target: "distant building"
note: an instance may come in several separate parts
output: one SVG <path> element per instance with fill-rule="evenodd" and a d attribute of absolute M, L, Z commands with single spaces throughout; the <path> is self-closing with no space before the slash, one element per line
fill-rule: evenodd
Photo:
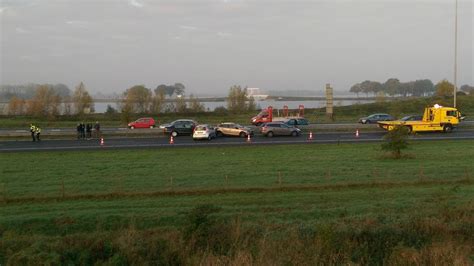
<path fill-rule="evenodd" d="M 249 98 L 252 97 L 256 100 L 264 100 L 269 96 L 266 94 L 261 94 L 261 92 L 260 88 L 247 88 L 247 95 Z"/>

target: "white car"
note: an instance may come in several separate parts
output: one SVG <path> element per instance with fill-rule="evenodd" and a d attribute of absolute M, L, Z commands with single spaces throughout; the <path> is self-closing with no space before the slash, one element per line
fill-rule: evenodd
<path fill-rule="evenodd" d="M 210 140 L 216 137 L 216 133 L 214 127 L 211 126 L 207 124 L 200 124 L 195 127 L 193 134 L 193 138 L 194 140 L 201 139 L 205 139 Z"/>

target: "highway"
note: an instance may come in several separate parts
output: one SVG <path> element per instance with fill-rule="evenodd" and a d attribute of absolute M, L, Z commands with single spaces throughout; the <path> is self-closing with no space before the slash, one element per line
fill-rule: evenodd
<path fill-rule="evenodd" d="M 267 138 L 258 134 L 249 141 L 245 138 L 231 137 L 220 137 L 209 141 L 205 140 L 195 141 L 189 136 L 179 136 L 174 139 L 174 144 L 169 143 L 170 139 L 162 136 L 150 137 L 151 136 L 133 138 L 127 137 L 118 137 L 104 138 L 104 145 L 101 145 L 99 139 L 85 140 L 43 140 L 40 142 L 32 142 L 31 140 L 11 141 L 0 141 L 0 152 L 33 151 L 67 151 L 90 150 L 132 149 L 151 148 L 204 147 L 214 146 L 259 145 L 296 144 L 306 145 L 328 143 L 352 143 L 379 142 L 383 140 L 384 132 L 361 132 L 358 138 L 354 133 L 342 132 L 327 132 L 323 133 L 313 132 L 313 139 L 309 140 L 309 135 L 306 133 L 298 137 L 279 137 Z M 443 140 L 474 140 L 474 130 L 458 130 L 451 133 L 420 133 L 410 136 L 411 140 L 419 141 L 426 140 L 438 141 Z"/>

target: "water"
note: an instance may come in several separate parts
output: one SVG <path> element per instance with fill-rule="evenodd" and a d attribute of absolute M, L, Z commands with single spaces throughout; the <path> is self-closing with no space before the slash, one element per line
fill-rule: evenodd
<path fill-rule="evenodd" d="M 262 109 L 272 105 L 274 109 L 283 109 L 283 105 L 287 105 L 289 109 L 298 109 L 299 105 L 303 104 L 305 108 L 318 108 L 325 107 L 327 101 L 323 100 L 299 101 L 284 101 L 266 100 L 261 101 L 256 101 L 257 109 Z M 334 100 L 334 106 L 346 106 L 356 104 L 372 103 L 375 100 L 358 99 L 360 100 Z M 113 101 L 108 102 L 95 102 L 95 113 L 103 113 L 107 110 L 107 106 L 110 105 L 114 108 L 118 110 L 117 103 Z M 201 102 L 204 106 L 206 111 L 214 111 L 215 107 L 220 107 L 222 106 L 227 107 L 227 104 L 224 100 L 219 102 Z M 0 114 L 6 115 L 8 112 L 8 103 L 0 103 Z"/>
<path fill-rule="evenodd" d="M 256 101 L 257 108 L 262 109 L 272 105 L 274 109 L 283 109 L 283 105 L 287 105 L 289 109 L 298 109 L 299 105 L 303 104 L 305 108 L 320 108 L 326 106 L 326 100 L 298 101 L 285 101 L 265 100 L 262 101 Z M 372 103 L 375 100 L 367 100 L 362 99 L 358 100 L 334 100 L 334 106 L 346 106 L 356 104 Z M 103 113 L 107 110 L 107 105 L 111 105 L 113 108 L 118 109 L 116 102 L 103 102 L 95 103 L 95 113 Z M 227 103 L 223 101 L 219 102 L 201 102 L 204 106 L 206 111 L 214 111 L 215 107 L 220 107 L 222 106 L 227 107 Z"/>

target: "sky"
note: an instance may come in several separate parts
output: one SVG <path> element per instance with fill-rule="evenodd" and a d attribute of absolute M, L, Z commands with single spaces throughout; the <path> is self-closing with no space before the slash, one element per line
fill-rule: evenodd
<path fill-rule="evenodd" d="M 226 95 L 231 85 L 256 87 L 266 90 L 313 90 L 319 95 L 329 82 L 336 91 L 348 91 L 353 84 L 366 80 L 385 81 L 389 78 L 398 78 L 403 81 L 428 78 L 435 82 L 445 79 L 454 81 L 454 36 L 455 0 L 348 0 L 306 1 L 292 0 L 102 0 L 0 0 L 0 84 L 51 83 L 64 83 L 72 89 L 82 81 L 90 92 L 119 93 L 132 86 L 142 84 L 154 90 L 159 84 L 184 83 L 187 93 Z M 474 85 L 474 42 L 474 7 L 473 0 L 459 0 L 458 15 L 458 86 L 465 84 Z"/>

